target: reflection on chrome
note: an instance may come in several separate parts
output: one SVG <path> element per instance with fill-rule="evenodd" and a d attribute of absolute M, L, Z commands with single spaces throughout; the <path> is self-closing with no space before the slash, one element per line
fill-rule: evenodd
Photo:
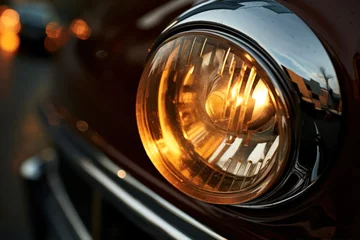
<path fill-rule="evenodd" d="M 279 189 L 251 203 L 241 205 L 248 207 L 268 206 L 286 201 L 294 197 L 300 192 L 309 188 L 322 174 L 331 161 L 335 160 L 334 153 L 341 129 L 342 107 L 342 99 L 339 81 L 332 61 L 324 46 L 314 32 L 293 12 L 275 1 L 269 0 L 264 1 L 248 0 L 225 0 L 221 1 L 211 1 L 201 4 L 186 12 L 172 22 L 163 32 L 163 38 L 170 37 L 176 32 L 182 32 L 184 25 L 195 30 L 201 25 L 201 31 L 208 32 L 217 31 L 221 32 L 225 29 L 229 37 L 248 42 L 250 46 L 254 46 L 262 50 L 260 54 L 272 66 L 284 86 L 292 89 L 293 103 L 291 116 L 293 122 L 297 127 L 294 132 L 295 151 L 300 149 L 299 153 L 291 159 L 293 167 L 288 168 L 283 182 L 279 184 Z M 266 164 L 267 155 L 275 149 L 281 149 L 281 139 L 268 139 L 261 142 L 254 143 L 252 138 L 240 137 L 241 142 L 235 133 L 235 139 L 227 138 L 233 147 L 226 146 L 226 140 L 214 140 L 216 136 L 204 133 L 204 127 L 207 132 L 209 127 L 201 125 L 194 115 L 199 110 L 190 103 L 197 98 L 189 87 L 184 86 L 183 103 L 180 116 L 183 126 L 191 125 L 181 129 L 187 138 L 199 143 L 194 150 L 204 149 L 201 153 L 208 158 L 208 163 L 236 176 L 239 170 L 249 176 L 262 170 L 257 168 L 253 169 L 253 165 Z M 236 106 L 247 102 L 242 96 L 232 97 L 232 91 L 237 92 L 236 83 L 230 88 L 215 76 L 211 76 L 213 83 L 205 100 L 206 113 L 214 125 L 226 131 L 237 132 L 239 125 L 229 124 L 228 120 L 224 115 L 236 112 Z M 221 62 L 225 57 L 230 61 L 223 71 L 222 66 L 219 72 L 224 72 L 231 76 L 226 70 L 231 64 L 233 57 L 227 48 L 214 50 L 214 54 L 203 53 L 202 64 L 209 65 L 213 62 Z M 252 98 L 259 105 L 253 108 L 255 113 L 257 107 L 261 109 L 260 102 L 268 103 L 271 92 L 267 94 L 259 84 L 255 85 L 259 94 L 252 93 Z M 216 176 L 205 167 L 197 166 L 201 174 L 205 176 Z M 246 145 L 246 151 L 242 151 L 245 156 L 240 156 L 234 149 Z M 249 62 L 257 62 L 257 58 L 253 59 L 254 55 L 244 54 L 245 59 Z M 292 189 L 292 194 L 282 192 L 281 188 Z M 200 185 L 202 181 L 198 176 L 192 176 L 192 181 L 197 180 Z M 268 105 L 269 112 L 265 115 L 272 116 L 272 107 Z M 287 181 L 294 175 L 299 181 Z M 253 129 L 250 124 L 239 129 Z M 207 143 L 200 145 L 202 139 L 209 139 Z M 188 80 L 189 86 L 193 84 L 191 76 Z M 232 108 L 227 108 L 228 102 L 232 102 Z M 315 122 L 319 128 L 317 132 L 314 128 Z M 297 172 L 301 172 L 301 177 L 296 176 Z M 235 161 L 244 158 L 248 161 Z M 277 120 L 283 123 L 285 118 Z M 196 66 L 192 75 L 196 74 Z M 223 178 L 217 175 L 218 180 Z"/>
<path fill-rule="evenodd" d="M 199 21 L 214 24 L 220 23 L 225 26 L 235 29 L 253 39 L 271 55 L 279 65 L 290 77 L 293 82 L 297 84 L 303 101 L 313 103 L 315 109 L 322 110 L 328 114 L 334 114 L 341 115 L 342 111 L 342 104 L 339 83 L 334 67 L 323 45 L 309 27 L 297 16 L 288 9 L 275 1 L 242 1 L 225 1 L 219 2 L 215 1 L 199 7 L 203 7 L 205 11 L 196 10 L 194 14 L 188 13 L 176 20 L 176 24 L 171 28 L 175 28 L 179 25 L 197 22 Z"/>
<path fill-rule="evenodd" d="M 335 77 L 327 74 L 325 68 L 321 67 L 319 69 L 319 74 L 323 79 L 323 83 L 318 82 L 313 79 L 305 79 L 296 74 L 289 69 L 283 68 L 288 74 L 295 85 L 296 90 L 298 90 L 301 98 L 305 102 L 313 104 L 314 108 L 318 110 L 323 110 L 331 112 L 331 113 L 341 115 L 342 111 L 342 103 L 340 94 L 334 92 L 329 83 Z"/>
<path fill-rule="evenodd" d="M 126 176 L 126 172 L 123 170 L 119 170 L 117 173 L 118 177 L 122 179 L 124 179 Z"/>

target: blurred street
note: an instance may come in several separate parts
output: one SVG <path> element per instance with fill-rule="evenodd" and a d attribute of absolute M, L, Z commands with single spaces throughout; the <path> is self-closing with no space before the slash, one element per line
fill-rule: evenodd
<path fill-rule="evenodd" d="M 19 172 L 19 167 L 24 160 L 36 153 L 47 145 L 46 140 L 37 115 L 37 110 L 39 98 L 45 93 L 50 81 L 52 73 L 52 69 L 51 58 L 38 58 L 14 52 L 0 52 L 0 117 L 1 121 L 0 130 L 1 133 L 0 138 L 0 233 L 1 239 L 30 239 L 30 232 L 28 219 L 26 202 L 24 198 L 23 186 Z"/>

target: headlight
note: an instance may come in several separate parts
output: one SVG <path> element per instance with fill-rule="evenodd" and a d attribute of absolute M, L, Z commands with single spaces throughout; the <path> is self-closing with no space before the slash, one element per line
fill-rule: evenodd
<path fill-rule="evenodd" d="M 137 98 L 137 119 L 140 135 L 146 151 L 153 163 L 163 176 L 178 189 L 195 198 L 208 202 L 222 204 L 234 204 L 244 202 L 260 196 L 274 184 L 284 168 L 289 154 L 291 134 L 287 105 L 281 96 L 281 92 L 275 79 L 273 79 L 259 59 L 239 43 L 213 33 L 188 32 L 176 35 L 159 46 L 149 58 L 140 82 Z"/>

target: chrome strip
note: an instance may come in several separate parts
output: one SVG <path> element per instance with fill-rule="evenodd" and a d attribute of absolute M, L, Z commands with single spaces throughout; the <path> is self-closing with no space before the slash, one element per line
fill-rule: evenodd
<path fill-rule="evenodd" d="M 195 227 L 206 233 L 210 236 L 214 238 L 219 240 L 226 239 L 213 231 L 193 218 L 188 215 L 174 206 L 154 192 L 130 175 L 126 175 L 125 181 L 126 181 L 131 185 L 136 188 L 140 191 L 146 194 L 166 209 L 185 221 L 189 223 Z M 117 171 L 121 169 L 102 153 L 95 154 L 99 163 L 100 163 L 107 169 L 114 174 L 117 175 Z"/>
<path fill-rule="evenodd" d="M 50 171 L 46 171 L 46 176 L 48 180 L 49 186 L 57 202 L 60 206 L 63 212 L 73 228 L 80 240 L 93 240 L 76 211 L 60 179 L 56 170 L 52 169 Z M 48 166 L 51 167 L 53 166 Z"/>
<path fill-rule="evenodd" d="M 175 228 L 162 218 L 148 208 L 137 199 L 132 196 L 117 183 L 110 178 L 102 171 L 93 164 L 91 160 L 85 157 L 73 154 L 72 156 L 80 166 L 84 170 L 94 179 L 109 191 L 114 194 L 117 198 L 147 220 L 166 232 L 170 236 L 175 239 L 192 239 L 187 236 Z M 180 210 L 138 181 L 127 173 L 125 178 L 121 179 L 135 189 L 145 194 L 167 210 L 194 227 L 198 229 L 212 238 L 222 240 L 226 239 Z M 115 164 L 100 151 L 89 148 L 92 150 L 90 154 L 95 160 L 117 177 L 117 172 L 122 169 Z M 78 152 L 66 143 L 62 140 L 62 147 Z M 86 144 L 85 141 L 79 144 Z"/>
<path fill-rule="evenodd" d="M 26 160 L 21 164 L 20 168 L 20 172 L 22 177 L 27 180 L 34 181 L 38 181 L 43 174 L 45 174 L 50 190 L 56 201 L 59 205 L 66 218 L 80 240 L 93 240 L 76 211 L 68 195 L 56 170 L 56 164 L 55 159 L 56 157 L 55 152 L 52 148 L 48 148 L 41 151 L 40 155 L 31 157 Z M 65 235 L 64 239 L 68 238 Z"/>
<path fill-rule="evenodd" d="M 194 0 L 174 0 L 172 1 L 166 2 L 162 5 L 161 5 L 147 13 L 141 17 L 136 21 L 136 24 L 139 29 L 146 30 L 150 29 L 157 26 L 160 23 L 164 20 L 164 18 L 182 8 L 195 3 L 198 1 Z"/>
<path fill-rule="evenodd" d="M 72 164 L 89 174 L 91 178 L 101 184 L 103 188 L 119 200 L 137 213 L 150 223 L 163 230 L 167 234 L 173 238 L 180 239 L 191 239 L 195 236 L 201 239 L 226 239 L 209 228 L 196 220 L 157 194 L 126 172 L 124 178 L 117 174 L 120 170 L 124 171 L 118 165 L 113 162 L 101 151 L 94 145 L 89 143 L 74 131 L 70 129 L 65 121 L 61 121 L 54 125 L 47 125 L 56 143 L 65 154 L 65 158 L 70 160 L 68 164 Z M 139 202 L 140 198 L 135 198 L 130 192 L 126 190 L 125 186 L 132 190 L 141 194 L 157 206 L 158 209 L 150 209 L 145 202 Z M 53 108 L 43 108 L 40 113 L 46 123 L 48 113 L 45 109 L 49 110 Z M 186 229 L 186 233 L 192 237 L 190 237 L 179 231 L 177 227 Z M 174 217 L 174 223 L 177 222 L 173 227 L 169 220 Z M 156 211 L 161 211 L 165 214 L 160 216 Z"/>
<path fill-rule="evenodd" d="M 104 173 L 100 170 L 86 158 L 79 159 L 79 163 L 84 170 L 93 178 L 114 194 L 118 199 L 124 203 L 138 214 L 161 229 L 174 239 L 190 239 L 190 238 L 175 228 L 144 205 L 137 199 L 132 196 L 112 180 Z"/>

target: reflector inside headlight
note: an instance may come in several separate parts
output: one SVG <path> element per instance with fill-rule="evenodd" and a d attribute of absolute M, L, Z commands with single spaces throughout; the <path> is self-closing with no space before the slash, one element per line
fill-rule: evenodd
<path fill-rule="evenodd" d="M 250 200 L 260 195 L 276 182 L 285 164 L 290 146 L 290 134 L 287 113 L 287 106 L 279 95 L 280 91 L 275 82 L 254 58 L 238 44 L 214 34 L 193 32 L 179 34 L 160 45 L 149 58 L 139 86 L 137 98 L 137 120 L 141 138 L 148 155 L 156 167 L 165 178 L 178 188 L 191 196 L 204 201 L 223 204 L 234 204 Z"/>

